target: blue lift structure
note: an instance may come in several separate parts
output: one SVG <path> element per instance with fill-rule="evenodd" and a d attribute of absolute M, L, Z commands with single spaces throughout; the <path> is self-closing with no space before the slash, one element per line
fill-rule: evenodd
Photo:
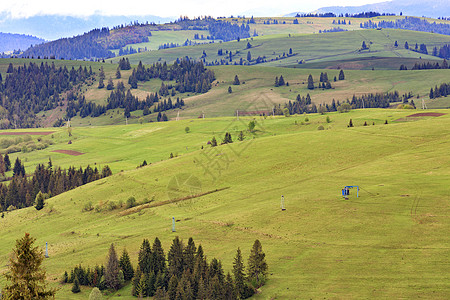
<path fill-rule="evenodd" d="M 355 188 L 357 189 L 357 197 L 359 197 L 359 186 L 345 186 L 342 190 L 342 196 L 346 199 L 348 199 L 349 194 L 350 196 L 350 191 L 348 190 Z"/>

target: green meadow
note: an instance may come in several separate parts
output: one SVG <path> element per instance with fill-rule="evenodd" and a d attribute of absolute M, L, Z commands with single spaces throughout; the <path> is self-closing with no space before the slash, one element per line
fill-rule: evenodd
<path fill-rule="evenodd" d="M 286 117 L 256 117 L 257 126 L 253 134 L 245 129 L 253 117 L 200 119 L 120 126 L 73 128 L 73 145 L 66 145 L 66 132 L 60 128 L 54 134 L 55 144 L 45 150 L 21 154 L 28 167 L 51 156 L 55 166 L 95 162 L 112 165 L 114 175 L 47 200 L 45 209 L 37 212 L 33 207 L 10 212 L 1 220 L 0 272 L 6 272 L 8 258 L 15 241 L 28 231 L 36 238 L 39 246 L 49 243 L 49 257 L 44 263 L 52 286 L 58 289 L 57 299 L 86 299 L 91 289 L 85 288 L 77 295 L 70 293 L 70 285 L 62 286 L 58 282 L 64 272 L 77 264 L 92 265 L 105 263 L 107 250 L 112 242 L 120 252 L 125 246 L 136 266 L 138 249 L 144 238 L 160 238 L 166 251 L 176 234 L 185 241 L 192 236 L 197 244 L 202 244 L 209 258 L 215 257 L 221 260 L 226 271 L 230 270 L 237 247 L 241 248 L 246 259 L 254 239 L 261 240 L 269 266 L 268 282 L 254 298 L 261 299 L 313 298 L 423 298 L 446 299 L 450 292 L 448 267 L 449 253 L 450 207 L 448 190 L 450 110 L 436 110 L 447 114 L 438 118 L 427 117 L 408 122 L 394 121 L 412 113 L 404 110 L 365 109 L 343 113 L 317 114 Z M 124 209 L 81 212 L 86 203 L 105 208 L 109 202 L 124 203 L 131 196 L 149 204 L 129 210 Z M 231 132 L 234 143 L 211 148 L 205 144 L 214 136 L 221 141 L 226 131 Z M 182 185 L 175 186 L 172 179 L 193 176 L 199 183 L 194 190 Z M 341 198 L 341 189 L 346 185 L 359 185 L 359 198 L 353 189 L 348 200 Z M 87 153 L 77 157 L 49 152 L 55 148 L 81 151 Z M 173 203 L 167 200 L 223 189 L 217 192 Z M 130 300 L 130 285 L 115 294 Z M 144 159 L 153 164 L 139 169 L 134 167 Z M 280 197 L 284 195 L 287 211 L 280 211 Z M 237 132 L 245 131 L 245 141 L 236 140 Z M 176 217 L 176 233 L 171 232 L 171 218 Z M 351 117 L 356 127 L 346 127 Z M 177 153 L 178 157 L 168 159 L 169 153 Z M 184 132 L 187 125 L 191 132 Z"/>

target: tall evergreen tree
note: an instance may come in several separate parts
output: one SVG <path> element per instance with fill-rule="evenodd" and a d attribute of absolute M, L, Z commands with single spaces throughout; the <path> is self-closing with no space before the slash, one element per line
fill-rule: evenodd
<path fill-rule="evenodd" d="M 53 298 L 55 294 L 55 290 L 46 288 L 46 274 L 45 270 L 41 265 L 44 259 L 44 256 L 42 250 L 34 246 L 35 239 L 30 236 L 29 233 L 25 233 L 24 237 L 16 241 L 16 245 L 10 258 L 9 265 L 9 272 L 5 273 L 5 277 L 9 282 L 3 290 L 3 299 L 48 299 Z"/>
<path fill-rule="evenodd" d="M 150 244 L 148 240 L 144 239 L 139 252 L 138 257 L 138 268 L 143 272 L 141 273 L 146 274 L 150 273 L 151 269 L 152 257 L 152 252 Z"/>
<path fill-rule="evenodd" d="M 345 80 L 345 75 L 343 70 L 341 69 L 339 73 L 339 80 Z"/>
<path fill-rule="evenodd" d="M 258 288 L 262 283 L 264 278 L 267 273 L 268 267 L 265 258 L 265 254 L 262 249 L 262 246 L 259 240 L 255 240 L 252 248 L 250 254 L 248 261 L 248 275 L 250 280 L 254 280 Z"/>
<path fill-rule="evenodd" d="M 315 89 L 314 88 L 314 81 L 312 76 L 311 73 L 308 77 L 308 83 L 307 88 L 311 90 Z"/>
<path fill-rule="evenodd" d="M 113 290 L 117 290 L 120 288 L 119 273 L 119 263 L 115 249 L 113 244 L 111 244 L 108 255 L 107 259 L 107 263 L 105 271 L 105 282 L 107 287 Z"/>
<path fill-rule="evenodd" d="M 11 169 L 11 162 L 8 154 L 6 153 L 4 157 L 4 159 L 5 167 L 6 171 L 10 171 Z"/>
<path fill-rule="evenodd" d="M 168 254 L 168 274 L 170 277 L 175 276 L 178 278 L 180 278 L 183 272 L 184 268 L 183 247 L 184 249 L 183 244 L 177 235 L 173 241 L 169 251 Z"/>
<path fill-rule="evenodd" d="M 252 57 L 251 54 L 251 53 L 249 50 L 247 53 L 247 61 L 250 62 Z"/>
<path fill-rule="evenodd" d="M 186 270 L 190 270 L 190 272 L 193 272 L 194 271 L 195 259 L 196 247 L 193 239 L 190 237 L 186 246 L 183 251 L 183 257 L 185 268 Z"/>
<path fill-rule="evenodd" d="M 284 79 L 282 75 L 281 74 L 278 82 L 279 87 L 280 86 L 284 86 L 285 84 L 285 83 Z"/>
<path fill-rule="evenodd" d="M 244 263 L 242 257 L 240 248 L 238 248 L 237 251 L 233 264 L 233 269 L 234 281 L 236 292 L 242 300 L 244 298 L 245 292 L 245 270 Z"/>
<path fill-rule="evenodd" d="M 116 79 L 120 79 L 121 77 L 120 67 L 118 67 L 116 71 L 116 75 L 115 73 Z"/>
<path fill-rule="evenodd" d="M 151 262 L 152 266 L 151 268 L 155 273 L 156 274 L 162 274 L 165 272 L 166 268 L 166 263 L 164 251 L 161 244 L 160 240 L 156 237 L 153 244 L 152 249 L 152 257 Z"/>
<path fill-rule="evenodd" d="M 124 249 L 120 259 L 119 262 L 119 267 L 123 272 L 124 280 L 127 281 L 131 280 L 133 278 L 134 274 L 134 270 L 130 260 L 130 258 L 126 249 Z"/>

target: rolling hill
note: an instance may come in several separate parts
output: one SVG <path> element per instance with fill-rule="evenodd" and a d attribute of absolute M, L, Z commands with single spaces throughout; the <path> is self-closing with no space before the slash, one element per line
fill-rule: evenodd
<path fill-rule="evenodd" d="M 255 298 L 351 297 L 361 298 L 376 297 L 385 298 L 430 296 L 444 299 L 450 290 L 446 265 L 449 240 L 449 202 L 446 182 L 449 174 L 448 147 L 449 110 L 439 111 L 448 114 L 440 117 L 417 119 L 411 122 L 394 122 L 410 113 L 404 111 L 368 109 L 339 114 L 301 116 L 257 118 L 258 130 L 255 134 L 246 132 L 245 141 L 211 148 L 205 144 L 213 135 L 220 139 L 227 130 L 234 136 L 254 117 L 196 120 L 151 124 L 74 129 L 78 139 L 73 146 L 91 139 L 91 148 L 86 155 L 99 155 L 103 151 L 104 162 L 121 160 L 112 148 L 106 149 L 98 139 L 102 136 L 114 143 L 148 140 L 149 146 L 134 147 L 143 157 L 156 152 L 175 152 L 178 147 L 190 149 L 179 157 L 159 162 L 134 170 L 124 165 L 125 171 L 47 200 L 47 206 L 39 212 L 32 208 L 10 212 L 0 220 L 3 232 L 0 247 L 0 271 L 5 272 L 8 253 L 16 240 L 26 231 L 36 237 L 39 245 L 49 244 L 49 258 L 44 263 L 53 286 L 58 288 L 58 297 L 66 299 L 85 299 L 91 289 L 83 288 L 81 294 L 71 294 L 69 285 L 61 286 L 58 282 L 64 271 L 78 264 L 89 265 L 104 263 L 108 246 L 114 242 L 117 249 L 127 248 L 135 266 L 141 239 L 159 237 L 166 250 L 176 234 L 184 240 L 191 236 L 209 253 L 222 261 L 226 272 L 231 269 L 231 262 L 237 248 L 249 249 L 253 239 L 260 239 L 269 265 L 268 281 Z M 202 191 L 224 190 L 174 203 L 167 202 L 171 179 L 186 173 L 198 178 Z M 153 199 L 150 204 L 127 211 L 123 209 L 81 212 L 84 205 L 91 201 L 94 206 L 105 207 L 108 202 L 120 203 L 131 196 L 138 200 Z M 349 200 L 343 200 L 340 194 L 344 185 L 360 186 L 359 198 L 352 192 Z M 133 299 L 128 286 L 115 294 L 123 299 Z M 170 232 L 172 215 L 178 220 L 175 233 Z M 286 212 L 280 210 L 280 195 L 285 197 Z M 156 142 L 158 133 L 166 132 L 163 143 Z M 218 163 L 219 169 L 206 163 L 210 157 Z M 351 117 L 356 127 L 349 129 L 346 125 Z M 189 191 L 178 190 L 178 197 L 189 195 Z M 79 163 L 79 157 L 65 156 L 74 163 Z M 376 126 L 362 126 L 364 121 L 375 122 Z M 52 154 L 57 165 L 61 154 Z M 190 133 L 185 133 L 184 126 L 192 128 Z M 321 124 L 326 130 L 316 130 Z M 62 130 L 54 136 L 65 135 Z M 243 249 L 244 258 L 250 254 Z M 387 118 L 389 125 L 382 125 Z M 127 157 L 134 160 L 135 154 Z"/>

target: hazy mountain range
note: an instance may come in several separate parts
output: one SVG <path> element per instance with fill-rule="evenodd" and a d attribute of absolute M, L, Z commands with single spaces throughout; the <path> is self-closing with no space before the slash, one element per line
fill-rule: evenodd
<path fill-rule="evenodd" d="M 71 36 L 82 34 L 95 28 L 107 27 L 111 27 L 122 24 L 128 24 L 136 20 L 142 23 L 146 22 L 165 23 L 174 20 L 174 18 L 164 18 L 152 15 L 138 16 L 111 16 L 93 15 L 86 17 L 77 17 L 54 15 L 43 15 L 26 18 L 11 18 L 5 13 L 0 13 L 0 32 L 5 32 L 32 35 L 48 40 L 53 40 L 65 37 L 73 37 Z"/>
<path fill-rule="evenodd" d="M 30 45 L 34 45 L 39 44 L 45 42 L 45 40 L 32 36 L 28 35 L 16 34 L 4 33 L 0 32 L 0 53 L 19 49 L 24 50 L 30 47 Z"/>
<path fill-rule="evenodd" d="M 423 16 L 436 18 L 441 17 L 450 17 L 450 4 L 449 0 L 395 0 L 391 1 L 387 1 L 359 6 L 337 6 L 323 7 L 313 12 L 314 13 L 322 13 L 331 12 L 336 14 L 355 13 L 374 11 L 381 13 L 394 13 L 398 15 L 401 11 L 403 15 L 420 17 Z M 297 13 L 290 13 L 285 16 L 295 16 Z"/>

